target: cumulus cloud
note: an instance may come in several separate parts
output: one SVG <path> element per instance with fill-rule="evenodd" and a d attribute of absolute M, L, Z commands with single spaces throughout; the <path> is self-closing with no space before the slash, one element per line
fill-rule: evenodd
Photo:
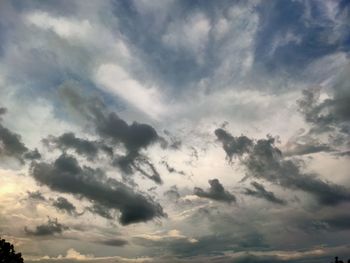
<path fill-rule="evenodd" d="M 213 180 L 209 180 L 210 187 L 208 191 L 206 191 L 198 187 L 194 188 L 194 194 L 200 197 L 206 198 L 214 200 L 221 202 L 225 202 L 229 203 L 234 202 L 236 201 L 236 197 L 232 194 L 224 189 L 224 188 L 218 179 L 211 179 Z"/>
<path fill-rule="evenodd" d="M 110 209 L 114 209 L 119 210 L 121 214 L 119 218 L 120 223 L 124 225 L 147 221 L 157 217 L 163 217 L 165 215 L 161 206 L 150 199 L 140 194 L 135 192 L 130 188 L 114 179 L 107 177 L 101 169 L 95 169 L 85 166 L 81 167 L 75 158 L 66 154 L 62 154 L 54 163 L 33 163 L 31 169 L 31 174 L 36 181 L 40 184 L 45 185 L 55 191 L 77 195 L 97 203 Z"/>

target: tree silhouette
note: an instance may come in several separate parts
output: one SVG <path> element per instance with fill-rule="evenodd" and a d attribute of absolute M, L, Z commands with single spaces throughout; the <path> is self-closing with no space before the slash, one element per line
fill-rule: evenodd
<path fill-rule="evenodd" d="M 0 242 L 0 263 L 24 263 L 21 253 L 16 253 L 14 249 L 14 247 L 11 243 L 7 242 L 3 239 L 1 239 Z"/>

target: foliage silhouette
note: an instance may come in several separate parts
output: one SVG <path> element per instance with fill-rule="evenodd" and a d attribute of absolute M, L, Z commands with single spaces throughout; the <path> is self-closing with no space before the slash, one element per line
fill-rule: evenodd
<path fill-rule="evenodd" d="M 335 263 L 344 263 L 341 259 L 340 261 L 338 257 L 337 257 L 335 257 Z M 346 262 L 350 263 L 350 259 Z"/>
<path fill-rule="evenodd" d="M 0 263 L 24 263 L 21 253 L 16 253 L 14 249 L 14 247 L 11 243 L 7 242 L 3 239 L 1 239 L 0 242 Z"/>

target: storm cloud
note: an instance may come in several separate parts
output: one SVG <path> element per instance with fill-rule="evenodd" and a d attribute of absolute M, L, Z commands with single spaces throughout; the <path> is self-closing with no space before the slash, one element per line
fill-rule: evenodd
<path fill-rule="evenodd" d="M 36 181 L 40 184 L 45 185 L 55 191 L 76 195 L 109 208 L 119 210 L 121 214 L 119 218 L 120 223 L 124 225 L 146 221 L 150 220 L 157 217 L 163 217 L 165 215 L 161 206 L 150 199 L 134 191 L 126 185 L 106 176 L 102 170 L 98 169 L 94 169 L 86 166 L 80 167 L 76 159 L 71 156 L 63 154 L 53 163 L 33 163 L 31 169 L 31 174 Z"/>

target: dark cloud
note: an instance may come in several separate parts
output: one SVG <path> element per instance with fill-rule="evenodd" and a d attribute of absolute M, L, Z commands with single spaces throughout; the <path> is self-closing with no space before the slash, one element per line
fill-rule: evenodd
<path fill-rule="evenodd" d="M 255 188 L 254 190 L 250 189 L 246 189 L 245 194 L 251 196 L 258 198 L 261 198 L 273 203 L 279 204 L 280 205 L 285 205 L 286 203 L 286 201 L 276 197 L 274 193 L 270 191 L 267 191 L 263 185 L 256 182 L 252 182 L 251 185 Z"/>
<path fill-rule="evenodd" d="M 103 151 L 112 157 L 113 155 L 113 148 L 106 145 L 101 142 L 87 140 L 76 137 L 74 133 L 70 132 L 69 133 L 65 133 L 58 137 L 51 136 L 47 139 L 43 139 L 43 143 L 48 146 L 54 145 L 56 147 L 64 151 L 68 149 L 73 149 L 76 153 L 87 157 L 92 160 L 96 158 L 99 150 Z"/>
<path fill-rule="evenodd" d="M 79 91 L 69 87 L 63 87 L 60 91 L 63 98 L 73 110 L 79 114 L 84 116 L 88 121 L 93 123 L 96 132 L 106 144 L 120 145 L 124 146 L 126 153 L 123 155 L 116 158 L 113 163 L 117 167 L 127 175 L 139 172 L 145 176 L 159 184 L 162 182 L 159 174 L 154 166 L 150 161 L 145 154 L 140 154 L 141 150 L 146 148 L 156 142 L 164 143 L 164 139 L 161 138 L 153 127 L 149 125 L 136 122 L 129 124 L 118 116 L 115 112 L 109 112 L 105 104 L 98 97 L 87 97 L 79 93 Z"/>
<path fill-rule="evenodd" d="M 142 124 L 134 122 L 129 126 L 123 119 L 122 121 L 116 113 L 112 112 L 105 116 L 101 116 L 102 118 L 97 119 L 96 128 L 99 134 L 103 137 L 109 138 L 118 143 L 120 142 L 123 143 L 129 153 L 134 153 L 138 152 L 141 148 L 147 148 L 151 144 L 157 141 L 158 137 L 157 133 L 153 127 L 146 124 Z"/>
<path fill-rule="evenodd" d="M 7 111 L 7 109 L 3 107 L 0 107 L 0 115 L 2 115 L 6 113 Z"/>
<path fill-rule="evenodd" d="M 61 211 L 63 211 L 71 215 L 75 215 L 77 214 L 76 207 L 69 201 L 65 198 L 63 197 L 59 197 L 51 203 L 57 209 Z"/>
<path fill-rule="evenodd" d="M 34 230 L 30 230 L 29 228 L 25 227 L 25 231 L 27 235 L 42 236 L 49 236 L 57 234 L 62 234 L 62 232 L 70 228 L 64 225 L 59 223 L 57 219 L 51 219 L 49 218 L 47 223 L 42 225 L 36 226 Z"/>
<path fill-rule="evenodd" d="M 23 156 L 25 159 L 30 160 L 37 160 L 41 158 L 41 156 L 40 152 L 36 149 L 34 149 L 34 150 L 26 152 Z"/>
<path fill-rule="evenodd" d="M 253 141 L 247 137 L 243 135 L 242 135 L 238 137 L 234 137 L 223 129 L 221 128 L 215 130 L 215 134 L 220 142 L 221 142 L 226 153 L 228 157 L 231 161 L 233 156 L 240 156 L 248 152 L 253 145 Z"/>
<path fill-rule="evenodd" d="M 209 180 L 210 187 L 208 191 L 204 191 L 203 189 L 196 187 L 194 190 L 194 194 L 200 197 L 212 199 L 218 201 L 230 203 L 236 201 L 236 199 L 234 195 L 225 190 L 221 183 L 220 183 L 218 179 L 211 179 L 213 180 Z"/>
<path fill-rule="evenodd" d="M 45 162 L 37 163 L 33 163 L 31 169 L 31 174 L 38 183 L 48 186 L 55 191 L 72 194 L 83 197 L 91 201 L 111 209 L 119 210 L 121 214 L 119 218 L 120 223 L 124 225 L 147 221 L 157 217 L 161 217 L 165 215 L 161 206 L 150 199 L 134 191 L 126 185 L 106 176 L 102 170 L 98 169 L 93 169 L 86 166 L 80 167 L 77 161 L 74 157 L 64 154 L 62 154 L 55 162 L 50 164 Z"/>
<path fill-rule="evenodd" d="M 46 201 L 46 199 L 40 191 L 30 192 L 32 191 L 27 191 L 28 199 L 32 200 L 41 201 Z"/>
<path fill-rule="evenodd" d="M 21 141 L 21 136 L 17 134 L 12 132 L 0 123 L 0 158 L 4 156 L 12 157 L 16 159 L 22 163 L 24 163 L 22 156 L 22 155 L 28 151 L 27 147 Z"/>
<path fill-rule="evenodd" d="M 328 182 L 323 181 L 314 174 L 307 174 L 302 172 L 300 168 L 300 163 L 292 159 L 286 159 L 282 156 L 282 152 L 274 145 L 275 139 L 269 136 L 267 139 L 261 139 L 253 142 L 251 148 L 246 148 L 245 151 L 229 151 L 227 154 L 230 159 L 233 156 L 242 158 L 241 162 L 246 168 L 248 176 L 264 179 L 286 188 L 305 191 L 315 196 L 320 203 L 326 205 L 334 205 L 346 201 L 350 201 L 350 194 L 349 190 L 341 186 Z M 218 136 L 218 139 L 223 142 L 224 147 L 227 138 Z M 226 132 L 224 133 L 234 138 L 236 138 Z"/>
<path fill-rule="evenodd" d="M 97 243 L 109 246 L 120 247 L 124 246 L 130 243 L 126 240 L 122 239 L 115 238 L 117 239 L 110 239 L 98 241 L 95 243 Z"/>
<path fill-rule="evenodd" d="M 321 221 L 325 223 L 326 223 L 328 227 L 337 230 L 350 230 L 350 215 L 346 214 L 340 214 L 342 215 L 337 215 L 331 216 Z"/>
<path fill-rule="evenodd" d="M 24 164 L 24 159 L 31 160 L 40 159 L 41 156 L 37 149 L 30 151 L 21 140 L 21 136 L 13 132 L 4 126 L 0 123 L 0 157 L 9 157 L 13 158 L 17 160 L 22 164 Z M 7 112 L 7 108 L 0 108 L 0 120 L 1 122 L 1 115 Z"/>

